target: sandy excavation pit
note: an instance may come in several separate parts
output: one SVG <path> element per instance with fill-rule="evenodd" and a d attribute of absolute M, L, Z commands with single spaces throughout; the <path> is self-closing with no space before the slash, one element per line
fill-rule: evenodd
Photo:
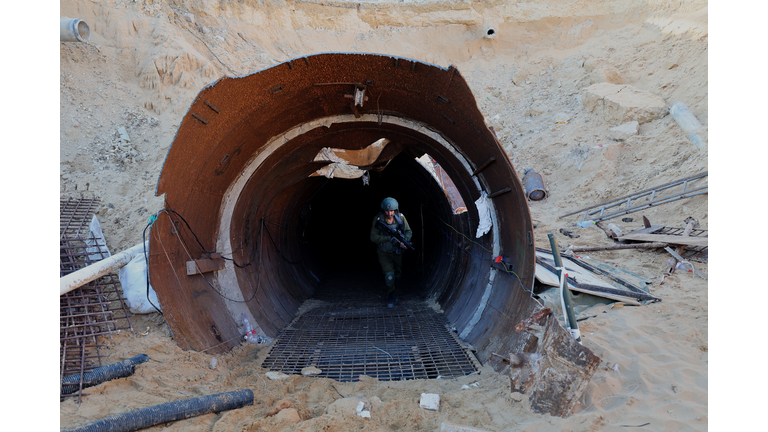
<path fill-rule="evenodd" d="M 201 89 L 223 76 L 246 75 L 301 56 L 325 52 L 369 52 L 414 59 L 444 67 L 455 65 L 469 85 L 488 126 L 492 127 L 521 178 L 528 167 L 542 174 L 549 198 L 529 203 L 537 247 L 549 248 L 546 234 L 554 231 L 560 246 L 613 244 L 599 228 L 577 228 L 581 215 L 557 218 L 574 210 L 708 170 L 708 149 L 694 146 L 671 116 L 653 104 L 657 97 L 668 107 L 682 100 L 706 129 L 708 122 L 708 11 L 706 2 L 637 4 L 629 1 L 520 3 L 412 1 L 408 2 L 282 1 L 249 2 L 217 1 L 178 2 L 140 1 L 62 1 L 60 15 L 84 19 L 91 28 L 90 43 L 60 43 L 60 197 L 100 197 L 99 217 L 109 249 L 115 253 L 139 243 L 149 215 L 163 208 L 163 198 L 155 196 L 158 178 L 182 118 Z M 620 430 L 649 423 L 644 430 L 708 430 L 708 284 L 691 273 L 676 273 L 659 284 L 668 255 L 645 250 L 615 250 L 583 254 L 654 280 L 651 293 L 663 302 L 638 307 L 598 305 L 587 311 L 595 316 L 580 322 L 584 342 L 603 362 L 570 417 L 565 419 L 530 413 L 525 396 L 510 393 L 509 380 L 485 364 L 477 375 L 445 380 L 380 381 L 369 377 L 353 383 L 294 375 L 282 380 L 270 380 L 258 365 L 270 347 L 243 344 L 222 355 L 180 350 L 159 313 L 132 317 L 133 329 L 107 341 L 108 364 L 143 353 L 151 357 L 132 376 L 92 387 L 80 406 L 72 397 L 60 402 L 60 428 L 65 429 L 115 414 L 175 400 L 247 388 L 254 390 L 255 405 L 228 412 L 209 414 L 156 427 L 151 430 L 220 431 L 438 430 L 445 422 L 491 431 Z M 654 224 L 684 228 L 686 218 L 693 217 L 708 230 L 708 197 L 704 195 L 629 214 L 633 222 L 611 219 L 625 232 L 641 228 L 643 214 Z M 628 101 L 598 95 L 593 86 L 602 82 L 639 94 Z M 419 408 L 420 393 L 440 394 L 439 412 Z M 371 419 L 355 415 L 356 398 L 371 401 Z M 265 414 L 286 397 L 292 405 L 273 417 Z M 638 118 L 637 133 L 610 130 Z M 581 235 L 571 239 L 558 232 L 563 227 Z M 707 264 L 695 263 L 697 269 L 707 275 Z M 634 102 L 648 109 L 640 114 Z M 121 140 L 120 127 L 130 138 Z"/>

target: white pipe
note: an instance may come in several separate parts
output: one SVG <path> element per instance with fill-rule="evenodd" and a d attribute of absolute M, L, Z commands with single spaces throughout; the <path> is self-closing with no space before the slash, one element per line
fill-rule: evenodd
<path fill-rule="evenodd" d="M 90 35 L 90 30 L 88 24 L 84 21 L 80 19 L 60 18 L 60 42 L 88 42 Z"/>
<path fill-rule="evenodd" d="M 133 257 L 144 251 L 144 243 L 133 246 L 129 249 L 112 256 L 86 267 L 64 276 L 60 278 L 60 296 L 82 286 L 122 267 L 129 263 Z"/>
<path fill-rule="evenodd" d="M 691 142 L 699 148 L 703 148 L 706 144 L 700 134 L 703 127 L 693 114 L 683 102 L 678 101 L 674 103 L 670 109 L 670 113 L 681 128 L 688 137 Z"/>

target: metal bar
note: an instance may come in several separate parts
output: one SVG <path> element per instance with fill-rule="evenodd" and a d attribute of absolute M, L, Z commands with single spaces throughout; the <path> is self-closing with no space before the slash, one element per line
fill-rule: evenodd
<path fill-rule="evenodd" d="M 598 204 L 583 208 L 558 217 L 558 219 L 585 211 L 618 201 L 622 201 L 627 198 L 633 197 L 640 194 L 647 192 L 655 193 L 655 191 L 665 190 L 666 189 L 680 184 L 685 181 L 690 181 L 702 178 L 708 175 L 708 172 L 704 172 L 699 174 L 654 187 L 643 190 Z"/>
<path fill-rule="evenodd" d="M 476 169 L 474 171 L 471 176 L 475 176 L 480 172 L 486 168 L 492 163 L 495 162 L 496 158 L 494 157 L 490 157 L 489 159 Z"/>
<path fill-rule="evenodd" d="M 495 197 L 511 191 L 512 190 L 511 187 L 506 187 L 506 188 L 499 190 L 488 195 L 488 198 L 493 198 Z"/>
<path fill-rule="evenodd" d="M 601 211 L 601 216 L 604 212 L 604 210 L 612 208 L 623 205 L 625 201 L 621 200 L 619 200 L 609 205 L 603 205 L 600 211 Z M 644 194 L 637 195 L 632 197 L 627 200 L 628 204 L 632 198 L 638 199 L 644 196 L 649 195 L 649 193 L 642 193 Z M 595 210 L 591 212 L 587 212 L 587 215 L 595 214 L 599 211 Z"/>
<path fill-rule="evenodd" d="M 675 195 L 668 197 L 663 200 L 638 206 L 625 210 L 600 217 L 594 220 L 596 222 L 609 219 L 618 216 L 632 213 L 641 210 L 685 198 L 687 198 L 708 193 L 708 185 L 688 192 Z"/>

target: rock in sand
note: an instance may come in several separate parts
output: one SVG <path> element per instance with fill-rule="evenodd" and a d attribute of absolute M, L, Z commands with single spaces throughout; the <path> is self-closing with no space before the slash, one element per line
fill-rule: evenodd
<path fill-rule="evenodd" d="M 632 136 L 637 135 L 639 131 L 639 124 L 636 120 L 631 122 L 628 122 L 616 127 L 609 129 L 608 134 L 608 138 L 615 141 L 624 141 Z"/>
<path fill-rule="evenodd" d="M 584 89 L 582 101 L 583 105 L 588 111 L 593 112 L 601 116 L 607 121 L 617 124 L 632 121 L 636 121 L 641 124 L 664 117 L 668 114 L 669 110 L 664 100 L 659 96 L 649 92 L 641 90 L 631 85 L 619 85 L 607 83 L 598 83 Z"/>

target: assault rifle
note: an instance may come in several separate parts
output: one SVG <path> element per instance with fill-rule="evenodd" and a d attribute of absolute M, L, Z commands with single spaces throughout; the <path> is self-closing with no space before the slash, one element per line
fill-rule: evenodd
<path fill-rule="evenodd" d="M 377 220 L 376 224 L 375 226 L 379 229 L 385 234 L 390 236 L 390 240 L 395 246 L 400 247 L 399 242 L 401 242 L 406 245 L 406 249 L 416 250 L 415 249 L 412 244 L 405 239 L 403 233 L 398 229 L 394 229 L 385 224 L 381 220 Z"/>

